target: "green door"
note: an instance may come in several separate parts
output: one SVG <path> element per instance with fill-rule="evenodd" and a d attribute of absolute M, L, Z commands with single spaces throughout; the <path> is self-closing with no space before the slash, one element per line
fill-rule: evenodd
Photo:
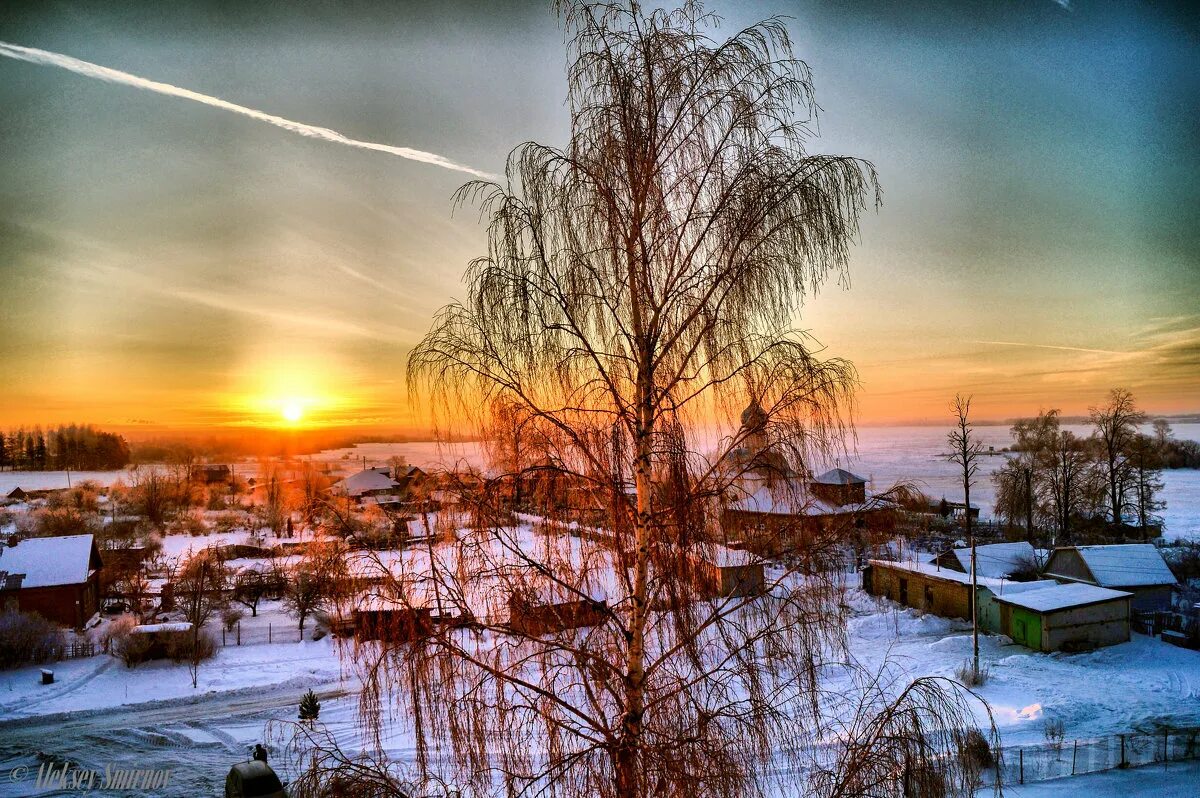
<path fill-rule="evenodd" d="M 1012 629 L 1014 642 L 1036 650 L 1041 650 L 1041 619 L 1039 615 L 1015 606 L 1012 610 Z"/>

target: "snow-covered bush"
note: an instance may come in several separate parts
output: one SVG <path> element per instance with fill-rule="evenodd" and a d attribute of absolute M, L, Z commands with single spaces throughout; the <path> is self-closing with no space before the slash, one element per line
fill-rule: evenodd
<path fill-rule="evenodd" d="M 166 655 L 175 663 L 192 662 L 200 662 L 211 658 L 216 654 L 217 643 L 213 635 L 205 631 L 201 631 L 199 635 L 194 639 L 191 631 L 168 635 L 166 639 Z"/>
<path fill-rule="evenodd" d="M 60 633 L 55 625 L 35 613 L 24 613 L 12 611 L 0 612 L 0 668 L 9 668 L 34 662 L 43 662 L 57 658 L 62 654 L 63 642 Z"/>
<path fill-rule="evenodd" d="M 967 687 L 972 688 L 984 685 L 990 676 L 990 667 L 985 664 L 981 665 L 977 671 L 970 661 L 966 661 L 956 670 L 956 679 L 963 685 Z"/>

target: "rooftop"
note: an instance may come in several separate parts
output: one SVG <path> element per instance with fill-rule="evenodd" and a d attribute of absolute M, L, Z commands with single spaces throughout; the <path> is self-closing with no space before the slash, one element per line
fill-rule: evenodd
<path fill-rule="evenodd" d="M 1129 597 L 1130 593 L 1079 583 L 1069 583 L 1003 596 L 995 597 L 998 602 L 1020 607 L 1043 613 L 1084 606 Z"/>
<path fill-rule="evenodd" d="M 1077 551 L 1091 573 L 1097 586 L 1132 587 L 1177 584 L 1177 581 L 1156 547 L 1151 544 L 1112 544 L 1108 545 L 1089 545 L 1055 549 L 1047 566 L 1046 573 L 1065 576 L 1055 571 L 1055 558 L 1062 556 L 1060 552 Z"/>
<path fill-rule="evenodd" d="M 80 584 L 86 581 L 93 568 L 92 556 L 93 546 L 93 535 L 81 535 L 22 539 L 15 546 L 7 545 L 0 547 L 0 571 L 10 575 L 25 574 L 20 586 L 25 589 L 51 586 Z"/>

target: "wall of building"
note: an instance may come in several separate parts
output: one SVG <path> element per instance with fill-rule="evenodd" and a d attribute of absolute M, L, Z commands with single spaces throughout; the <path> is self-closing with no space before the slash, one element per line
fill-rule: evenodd
<path fill-rule="evenodd" d="M 87 582 L 75 585 L 65 585 L 34 588 L 23 588 L 16 593 L 18 607 L 21 612 L 36 613 L 53 622 L 70 627 L 80 627 L 94 614 L 98 611 L 98 576 L 94 574 Z"/>
<path fill-rule="evenodd" d="M 1160 586 L 1124 587 L 1113 588 L 1120 590 L 1133 593 L 1132 609 L 1139 611 L 1159 611 L 1171 609 L 1173 588 L 1167 584 Z"/>
<path fill-rule="evenodd" d="M 1082 648 L 1100 647 L 1127 642 L 1130 638 L 1129 599 L 1118 599 L 1113 601 L 1051 613 L 1044 615 L 1042 642 L 1042 651 L 1053 651 L 1069 649 L 1075 644 Z"/>
<path fill-rule="evenodd" d="M 945 617 L 970 619 L 970 585 L 943 580 L 920 573 L 873 563 L 870 570 L 871 587 L 868 592 L 914 608 Z"/>

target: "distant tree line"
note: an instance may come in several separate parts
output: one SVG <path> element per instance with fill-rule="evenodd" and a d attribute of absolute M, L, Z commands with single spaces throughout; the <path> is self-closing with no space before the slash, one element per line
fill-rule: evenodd
<path fill-rule="evenodd" d="M 124 468 L 130 462 L 130 447 L 122 436 L 97 429 L 90 425 L 71 424 L 45 429 L 39 426 L 28 429 L 23 427 L 0 434 L 0 469 L 23 470 L 109 470 Z"/>
<path fill-rule="evenodd" d="M 1012 427 L 1014 442 L 1010 450 L 1018 454 L 992 476 L 996 489 L 996 514 L 1006 522 L 1030 530 L 1049 530 L 1055 540 L 1098 525 L 1138 527 L 1144 535 L 1162 521 L 1159 514 L 1166 504 L 1158 497 L 1163 486 L 1161 473 L 1164 468 L 1200 467 L 1200 443 L 1174 440 L 1168 423 L 1163 419 L 1154 420 L 1150 435 L 1139 430 L 1150 419 L 1138 409 L 1130 391 L 1114 388 L 1106 405 L 1091 409 L 1092 434 L 1085 438 L 1062 428 L 1058 409 L 1042 412 L 1035 418 L 1019 419 Z"/>

